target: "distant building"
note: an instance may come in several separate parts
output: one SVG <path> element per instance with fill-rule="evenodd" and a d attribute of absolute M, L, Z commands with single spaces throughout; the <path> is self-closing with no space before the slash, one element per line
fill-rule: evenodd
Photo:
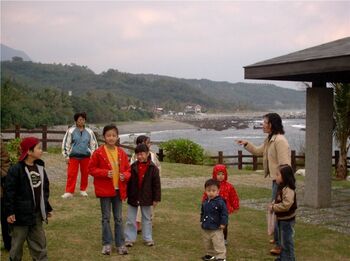
<path fill-rule="evenodd" d="M 201 109 L 202 109 L 200 105 L 196 104 L 198 105 L 186 105 L 185 109 L 184 110 L 185 113 L 192 114 L 201 113 Z"/>
<path fill-rule="evenodd" d="M 134 105 L 127 105 L 129 106 L 125 106 L 121 107 L 121 110 L 129 111 L 130 110 L 136 110 L 137 107 Z"/>
<path fill-rule="evenodd" d="M 155 113 L 162 114 L 164 113 L 164 109 L 161 107 L 156 107 L 155 109 Z"/>

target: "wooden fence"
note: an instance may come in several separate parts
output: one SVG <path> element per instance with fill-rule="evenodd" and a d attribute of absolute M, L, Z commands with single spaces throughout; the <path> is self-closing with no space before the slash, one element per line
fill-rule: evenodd
<path fill-rule="evenodd" d="M 240 149 L 237 155 L 224 155 L 222 151 L 219 151 L 217 156 L 211 156 L 210 158 L 214 160 L 219 164 L 232 165 L 237 165 L 238 169 L 242 169 L 244 165 L 252 165 L 253 170 L 257 170 L 262 164 L 262 157 L 251 155 L 244 155 Z M 46 125 L 43 125 L 41 129 L 35 129 L 29 130 L 25 129 L 21 129 L 19 125 L 15 125 L 15 129 L 2 130 L 1 133 L 15 134 L 15 138 L 20 138 L 22 133 L 29 134 L 41 134 L 42 149 L 47 152 L 47 146 L 49 142 L 62 142 L 62 138 L 60 139 L 54 139 L 48 138 L 48 134 L 60 134 L 64 135 L 67 131 L 49 130 Z M 293 149 L 291 152 L 291 164 L 293 169 L 295 170 L 299 167 L 304 167 L 305 163 L 305 155 L 296 155 L 296 153 Z M 332 166 L 336 166 L 339 160 L 340 155 L 339 151 L 335 150 L 333 157 L 332 155 L 333 162 Z M 158 156 L 160 161 L 163 161 L 166 156 L 161 148 L 159 149 Z M 134 147 L 121 144 L 120 146 L 126 149 L 134 150 Z M 96 135 L 100 143 L 104 142 L 103 140 L 98 138 L 97 132 Z M 4 138 L 3 140 L 7 141 L 13 138 Z M 349 161 L 350 159 L 348 156 L 347 161 Z M 346 167 L 349 168 L 350 164 Z"/>
<path fill-rule="evenodd" d="M 218 164 L 233 165 L 237 165 L 238 169 L 242 169 L 244 165 L 251 165 L 253 170 L 258 170 L 259 166 L 262 167 L 262 156 L 255 156 L 251 154 L 245 155 L 243 153 L 240 149 L 237 155 L 224 155 L 222 151 L 218 151 L 218 156 L 211 156 L 210 158 L 215 160 Z M 294 170 L 296 170 L 300 167 L 305 167 L 305 155 L 296 155 L 296 151 L 292 149 L 291 154 L 291 165 Z M 337 165 L 339 161 L 340 156 L 340 152 L 336 149 L 332 158 L 332 165 L 333 167 Z M 350 157 L 347 157 L 347 167 L 349 170 L 350 166 L 349 161 L 350 161 Z"/>

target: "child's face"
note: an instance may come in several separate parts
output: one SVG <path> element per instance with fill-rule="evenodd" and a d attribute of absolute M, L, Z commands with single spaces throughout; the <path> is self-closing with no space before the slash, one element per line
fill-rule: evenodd
<path fill-rule="evenodd" d="M 136 154 L 137 160 L 140 162 L 147 162 L 149 153 L 147 152 L 140 152 Z"/>
<path fill-rule="evenodd" d="M 225 177 L 223 172 L 218 172 L 217 175 L 217 180 L 221 182 L 222 181 L 223 181 Z"/>
<path fill-rule="evenodd" d="M 281 184 L 283 183 L 283 179 L 281 174 L 279 170 L 277 172 L 276 179 L 276 183 L 280 185 Z"/>
<path fill-rule="evenodd" d="M 205 188 L 205 192 L 209 199 L 212 199 L 219 195 L 219 190 L 217 186 L 211 185 L 213 186 L 209 186 Z"/>
<path fill-rule="evenodd" d="M 146 144 L 149 149 L 150 149 L 151 145 L 150 139 L 148 139 L 144 142 L 145 146 Z"/>
<path fill-rule="evenodd" d="M 41 143 L 38 143 L 34 148 L 33 150 L 29 150 L 28 152 L 28 156 L 32 157 L 34 160 L 42 158 L 41 157 L 43 152 L 42 151 Z"/>
<path fill-rule="evenodd" d="M 105 142 L 107 145 L 113 146 L 116 145 L 118 138 L 119 138 L 116 130 L 115 129 L 112 129 L 107 131 L 106 132 L 104 136 Z"/>

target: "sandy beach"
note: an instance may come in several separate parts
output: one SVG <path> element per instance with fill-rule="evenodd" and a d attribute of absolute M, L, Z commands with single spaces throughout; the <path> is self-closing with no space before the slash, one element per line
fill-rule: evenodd
<path fill-rule="evenodd" d="M 122 134 L 132 133 L 149 132 L 154 131 L 175 130 L 188 129 L 192 129 L 196 128 L 196 127 L 190 124 L 173 120 L 170 120 L 158 119 L 156 120 L 143 121 L 127 122 L 118 122 L 116 123 L 119 129 L 121 135 Z"/>

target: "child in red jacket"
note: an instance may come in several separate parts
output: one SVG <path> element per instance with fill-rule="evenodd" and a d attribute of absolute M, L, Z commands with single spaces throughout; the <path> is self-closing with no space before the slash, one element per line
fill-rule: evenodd
<path fill-rule="evenodd" d="M 227 181 L 228 177 L 226 166 L 221 164 L 214 165 L 212 177 L 214 180 L 218 180 L 220 182 L 220 186 L 219 195 L 224 199 L 229 214 L 231 214 L 239 209 L 239 198 L 237 193 L 233 185 Z M 225 242 L 225 246 L 227 243 L 228 225 L 226 225 L 226 226 L 223 230 Z M 203 198 L 203 202 L 208 197 L 204 193 Z"/>
<path fill-rule="evenodd" d="M 96 197 L 100 198 L 100 202 L 102 215 L 102 254 L 106 255 L 110 255 L 112 248 L 113 235 L 110 225 L 110 213 L 112 208 L 114 219 L 114 240 L 117 248 L 118 254 L 123 255 L 128 253 L 125 243 L 122 219 L 122 200 L 127 199 L 127 182 L 130 177 L 130 167 L 127 154 L 119 147 L 115 145 L 118 139 L 118 128 L 114 125 L 106 125 L 103 130 L 103 135 L 105 140 L 105 144 L 99 147 L 93 154 L 89 164 L 89 172 L 94 178 L 94 184 Z"/>

